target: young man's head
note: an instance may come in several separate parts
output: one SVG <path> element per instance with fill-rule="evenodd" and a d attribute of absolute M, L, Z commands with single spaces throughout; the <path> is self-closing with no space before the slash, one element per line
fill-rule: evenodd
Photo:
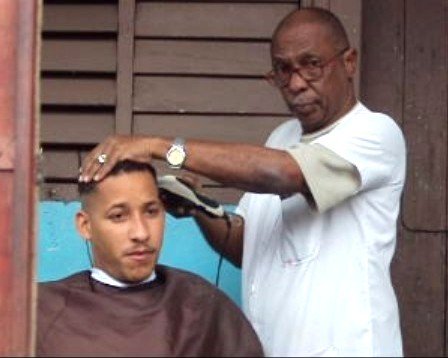
<path fill-rule="evenodd" d="M 329 11 L 317 8 L 305 8 L 292 12 L 283 19 L 277 27 L 273 35 L 271 47 L 272 68 L 271 79 L 277 86 L 291 111 L 301 122 L 305 133 L 314 132 L 334 122 L 347 112 L 356 102 L 353 80 L 356 70 L 357 55 L 355 50 L 350 48 L 346 33 L 340 21 Z"/>
<path fill-rule="evenodd" d="M 163 239 L 165 219 L 165 211 L 159 196 L 155 172 L 152 166 L 148 164 L 125 160 L 117 163 L 104 179 L 99 182 L 79 183 L 79 190 L 82 206 L 76 217 L 77 228 L 82 237 L 91 242 L 95 266 L 105 271 L 116 279 L 126 282 L 135 283 L 143 280 L 150 276 L 157 262 Z"/>

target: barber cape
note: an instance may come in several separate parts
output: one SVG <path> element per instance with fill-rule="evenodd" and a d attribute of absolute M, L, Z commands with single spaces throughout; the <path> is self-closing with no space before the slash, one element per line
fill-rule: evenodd
<path fill-rule="evenodd" d="M 39 284 L 38 293 L 36 356 L 262 356 L 263 352 L 257 336 L 242 312 L 225 294 L 197 275 L 180 270 L 158 265 L 156 269 L 156 279 L 145 284 L 124 288 L 107 285 L 92 279 L 89 271 L 84 271 L 58 281 Z"/>

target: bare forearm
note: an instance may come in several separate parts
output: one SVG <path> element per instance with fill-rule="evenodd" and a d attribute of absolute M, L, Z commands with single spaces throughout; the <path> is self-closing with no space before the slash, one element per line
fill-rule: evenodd
<path fill-rule="evenodd" d="M 183 166 L 188 170 L 207 177 L 228 186 L 235 187 L 245 191 L 262 193 L 287 194 L 302 191 L 305 185 L 303 177 L 297 164 L 287 152 L 252 145 L 188 140 L 186 144 L 187 159 Z M 157 159 L 164 160 L 167 151 L 172 142 L 171 138 L 150 138 L 151 155 Z"/>
<path fill-rule="evenodd" d="M 238 267 L 241 267 L 242 263 L 243 247 L 243 238 L 244 222 L 241 216 L 231 214 L 226 218 L 212 218 L 203 213 L 198 211 L 194 216 L 194 218 L 204 236 L 213 249 L 224 256 L 228 260 Z"/>
<path fill-rule="evenodd" d="M 251 192 L 287 195 L 298 192 L 306 192 L 306 184 L 302 173 L 296 161 L 285 151 L 244 144 L 187 140 L 186 144 L 187 158 L 184 164 L 184 168 L 190 171 L 207 177 L 228 186 Z M 153 159 L 164 160 L 174 138 L 168 138 L 144 136 L 111 136 L 94 148 L 83 161 L 81 181 L 101 180 L 113 167 L 118 161 L 128 159 L 144 162 L 148 162 Z M 100 154 L 108 160 L 100 163 L 97 158 Z"/>

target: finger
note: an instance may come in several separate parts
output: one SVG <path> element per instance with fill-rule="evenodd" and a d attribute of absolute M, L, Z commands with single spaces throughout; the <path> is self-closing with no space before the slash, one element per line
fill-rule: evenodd
<path fill-rule="evenodd" d="M 86 174 L 90 166 L 92 161 L 96 158 L 98 154 L 95 154 L 101 151 L 102 143 L 94 147 L 82 160 L 80 171 L 84 174 Z"/>
<path fill-rule="evenodd" d="M 93 180 L 98 181 L 103 179 L 118 162 L 126 159 L 149 164 L 151 163 L 151 158 L 145 155 L 133 153 L 129 150 L 128 150 L 126 145 L 115 142 L 109 148 L 104 150 L 107 156 L 106 162 L 97 167 Z"/>
<path fill-rule="evenodd" d="M 81 172 L 79 180 L 84 182 L 88 182 L 92 179 L 93 175 L 97 170 L 97 163 L 98 165 L 97 158 L 102 149 L 96 148 L 90 152 L 87 157 L 84 158 L 82 165 L 80 170 Z"/>
<path fill-rule="evenodd" d="M 119 152 L 116 148 L 110 149 L 107 155 L 106 160 L 103 164 L 100 164 L 98 168 L 93 177 L 93 180 L 98 181 L 102 180 L 112 169 L 117 163 L 118 161 L 122 160 L 122 159 Z"/>
<path fill-rule="evenodd" d="M 91 181 L 103 164 L 99 162 L 99 156 L 103 153 L 106 157 L 106 161 L 109 159 L 110 153 L 113 149 L 113 141 L 109 138 L 97 146 L 85 157 L 83 162 L 81 180 L 87 182 Z"/>

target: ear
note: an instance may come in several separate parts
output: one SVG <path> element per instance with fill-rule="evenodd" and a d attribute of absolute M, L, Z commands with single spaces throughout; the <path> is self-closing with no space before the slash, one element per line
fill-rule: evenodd
<path fill-rule="evenodd" d="M 83 210 L 79 210 L 81 211 L 77 212 L 75 220 L 76 220 L 76 227 L 79 234 L 86 240 L 91 240 L 91 224 L 89 214 Z"/>
<path fill-rule="evenodd" d="M 349 48 L 345 53 L 343 59 L 344 57 L 344 65 L 348 74 L 350 78 L 354 77 L 357 70 L 358 54 L 357 50 L 353 48 Z"/>

